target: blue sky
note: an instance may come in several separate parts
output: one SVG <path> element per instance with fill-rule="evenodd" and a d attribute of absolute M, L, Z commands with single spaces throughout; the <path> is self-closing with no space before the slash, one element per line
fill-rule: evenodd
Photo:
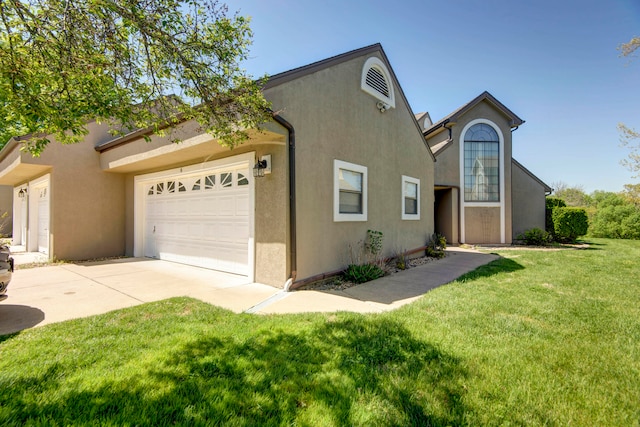
<path fill-rule="evenodd" d="M 435 122 L 486 90 L 527 122 L 513 134 L 513 156 L 549 185 L 559 182 L 572 186 L 581 186 L 589 193 L 595 190 L 621 191 L 625 183 L 640 183 L 619 162 L 628 154 L 619 144 L 618 122 L 640 130 L 640 57 L 633 62 L 619 57 L 618 45 L 640 35 L 640 0 L 532 0 L 525 2 L 511 0 L 371 1 L 325 0 L 321 1 L 293 0 L 228 0 L 229 10 L 252 18 L 254 41 L 244 68 L 255 77 L 281 72 L 375 43 L 381 43 L 414 113 L 428 111 Z"/>

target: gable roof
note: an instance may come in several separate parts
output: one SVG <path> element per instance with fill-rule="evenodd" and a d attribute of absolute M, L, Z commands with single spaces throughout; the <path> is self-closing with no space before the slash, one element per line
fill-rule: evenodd
<path fill-rule="evenodd" d="M 350 60 L 359 57 L 376 52 L 380 53 L 394 80 L 397 86 L 397 81 L 380 43 L 377 43 L 372 45 L 354 50 L 325 59 L 287 71 L 276 74 L 268 77 L 268 78 L 262 89 L 268 89 L 325 69 Z"/>
<path fill-rule="evenodd" d="M 445 126 L 449 123 L 455 123 L 463 115 L 481 102 L 485 101 L 490 103 L 510 120 L 510 126 L 513 128 L 521 125 L 526 122 L 519 117 L 487 91 L 485 91 L 468 103 L 464 105 L 435 123 L 423 132 L 424 136 L 426 136 Z"/>
<path fill-rule="evenodd" d="M 512 164 L 518 167 L 525 173 L 528 175 L 542 186 L 543 186 L 546 193 L 550 193 L 554 190 L 539 178 L 530 171 L 515 159 L 512 156 Z"/>

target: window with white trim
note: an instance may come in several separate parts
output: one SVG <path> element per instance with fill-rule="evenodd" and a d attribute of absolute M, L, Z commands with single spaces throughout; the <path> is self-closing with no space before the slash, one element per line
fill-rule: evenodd
<path fill-rule="evenodd" d="M 500 140 L 496 130 L 490 125 L 486 123 L 478 123 L 473 125 L 465 132 L 464 139 L 464 202 L 500 202 L 500 158 L 499 154 Z"/>
<path fill-rule="evenodd" d="M 367 221 L 367 168 L 363 166 L 338 160 L 334 160 L 334 221 L 338 222 L 349 221 Z"/>
<path fill-rule="evenodd" d="M 420 180 L 418 179 L 402 175 L 402 220 L 420 220 Z"/>
<path fill-rule="evenodd" d="M 395 99 L 394 90 L 390 74 L 384 63 L 378 57 L 370 57 L 365 63 L 363 67 L 361 79 L 361 89 L 381 101 L 388 106 L 385 108 L 395 108 Z"/>

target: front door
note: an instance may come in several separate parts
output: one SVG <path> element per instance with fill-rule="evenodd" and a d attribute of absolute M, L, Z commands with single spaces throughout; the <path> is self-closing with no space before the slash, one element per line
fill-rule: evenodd
<path fill-rule="evenodd" d="M 49 221 L 50 217 L 49 212 L 49 194 L 48 187 L 42 187 L 36 189 L 38 198 L 37 206 L 38 212 L 38 251 L 42 253 L 48 254 L 49 250 Z"/>

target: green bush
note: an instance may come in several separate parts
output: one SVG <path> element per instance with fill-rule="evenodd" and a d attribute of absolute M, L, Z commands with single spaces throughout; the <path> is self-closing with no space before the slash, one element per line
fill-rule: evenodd
<path fill-rule="evenodd" d="M 383 276 L 384 272 L 381 267 L 375 264 L 350 264 L 344 272 L 343 276 L 345 280 L 358 284 L 374 280 Z"/>
<path fill-rule="evenodd" d="M 592 220 L 589 227 L 589 234 L 594 237 L 614 238 L 625 239 L 640 239 L 640 209 L 636 208 L 633 204 L 619 205 L 610 204 L 597 210 L 593 216 Z"/>
<path fill-rule="evenodd" d="M 552 212 L 553 227 L 555 239 L 562 242 L 574 242 L 580 236 L 586 235 L 588 230 L 588 218 L 586 212 L 583 208 L 563 207 L 555 207 Z"/>
<path fill-rule="evenodd" d="M 532 228 L 517 236 L 517 240 L 522 241 L 525 245 L 534 246 L 544 246 L 549 244 L 552 240 L 552 236 L 547 232 L 538 228 Z"/>
<path fill-rule="evenodd" d="M 547 197 L 545 201 L 546 205 L 545 214 L 545 230 L 553 236 L 554 232 L 554 225 L 552 217 L 553 209 L 557 207 L 566 207 L 566 204 L 564 200 L 556 197 Z"/>
<path fill-rule="evenodd" d="M 438 233 L 434 233 L 429 239 L 426 244 L 426 255 L 430 257 L 437 258 L 442 258 L 445 256 L 446 242 L 446 237 Z"/>

